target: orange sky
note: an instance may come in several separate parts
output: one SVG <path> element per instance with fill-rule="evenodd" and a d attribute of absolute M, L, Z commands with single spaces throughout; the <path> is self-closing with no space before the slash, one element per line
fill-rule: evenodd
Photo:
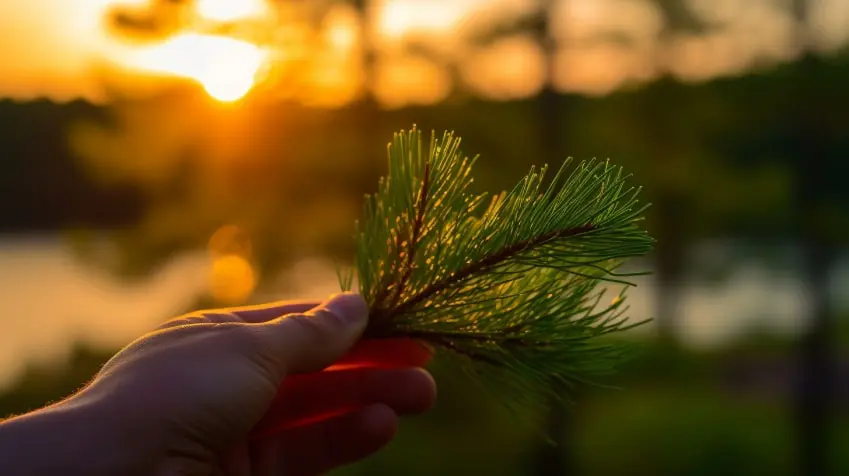
<path fill-rule="evenodd" d="M 0 2 L 0 48 L 3 60 L 0 78 L 0 94 L 5 96 L 24 97 L 46 94 L 55 97 L 64 98 L 92 92 L 85 79 L 90 56 L 102 40 L 98 32 L 98 12 L 105 0 L 60 1 L 56 0 L 29 0 L 25 2 Z M 47 16 L 42 12 L 51 12 Z"/>
<path fill-rule="evenodd" d="M 44 95 L 58 100 L 97 96 L 97 86 L 90 73 L 93 63 L 104 56 L 147 70 L 192 77 L 202 83 L 213 96 L 216 91 L 223 97 L 239 92 L 246 76 L 251 78 L 261 55 L 251 56 L 250 49 L 196 37 L 180 38 L 177 44 L 146 52 L 123 50 L 100 29 L 101 15 L 106 5 L 116 0 L 29 0 L 0 2 L 0 97 L 30 98 Z M 518 12 L 532 7 L 532 0 L 386 0 L 378 23 L 383 37 L 389 41 L 413 27 L 432 32 L 443 52 L 463 55 L 461 74 L 467 84 L 480 93 L 495 97 L 521 97 L 535 93 L 540 83 L 541 58 L 537 46 L 526 36 L 507 37 L 486 51 L 469 52 L 451 41 L 457 25 L 484 14 L 480 11 L 495 4 Z M 604 94 L 629 79 L 642 80 L 653 75 L 649 60 L 651 40 L 659 25 L 656 13 L 642 0 L 568 0 L 568 9 L 559 11 L 554 29 L 561 39 L 583 39 L 605 30 L 628 34 L 637 40 L 630 48 L 611 43 L 575 46 L 562 49 L 557 56 L 555 84 L 561 89 Z M 706 38 L 684 37 L 676 41 L 671 52 L 671 69 L 682 77 L 696 80 L 743 70 L 756 55 L 782 60 L 791 56 L 790 20 L 768 0 L 688 0 L 707 16 L 726 25 L 720 33 Z M 385 103 L 399 105 L 409 102 L 435 102 L 446 94 L 450 86 L 447 73 L 426 62 L 403 56 L 389 56 L 379 63 L 376 93 Z M 844 0 L 815 0 L 814 25 L 824 48 L 845 44 L 849 33 L 849 3 Z M 341 74 L 337 64 L 331 70 L 317 71 L 313 77 L 326 88 L 337 88 L 336 96 L 347 99 L 352 94 L 349 82 L 356 74 Z M 262 0 L 204 0 L 206 16 L 241 11 L 233 5 L 249 5 Z M 336 28 L 335 41 L 346 42 L 345 28 Z M 337 15 L 342 27 L 351 16 Z M 121 3 L 144 3 L 144 0 L 121 0 Z M 258 14 L 249 7 L 242 14 Z"/>

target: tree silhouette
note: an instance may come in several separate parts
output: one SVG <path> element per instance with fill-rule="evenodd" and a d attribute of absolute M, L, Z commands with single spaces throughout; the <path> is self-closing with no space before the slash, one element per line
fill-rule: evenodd
<path fill-rule="evenodd" d="M 561 157 L 563 149 L 562 137 L 568 130 L 569 125 L 568 106 L 555 89 L 554 84 L 554 63 L 558 47 L 552 33 L 551 25 L 554 20 L 554 10 L 557 3 L 553 0 L 541 1 L 537 17 L 533 23 L 533 32 L 542 49 L 544 59 L 542 88 L 537 97 L 540 148 L 551 157 Z M 573 450 L 574 418 L 573 409 L 568 408 L 564 403 L 552 399 L 549 403 L 548 428 L 549 436 L 559 444 L 555 447 L 546 445 L 541 447 L 536 474 L 543 476 L 550 476 L 575 473 L 575 466 Z M 568 11 L 565 6 L 562 11 Z"/>
<path fill-rule="evenodd" d="M 672 342 L 684 274 L 685 238 L 687 231 L 687 217 L 692 215 L 692 210 L 687 210 L 686 185 L 681 181 L 687 174 L 682 172 L 689 167 L 688 158 L 693 149 L 682 142 L 689 134 L 680 130 L 681 122 L 679 115 L 683 108 L 679 101 L 686 101 L 681 86 L 668 77 L 668 53 L 673 37 L 682 32 L 702 32 L 708 27 L 688 7 L 686 3 L 678 0 L 652 0 L 662 19 L 662 26 L 654 43 L 653 63 L 661 76 L 661 81 L 649 88 L 634 112 L 645 119 L 634 119 L 632 123 L 639 127 L 646 147 L 643 162 L 665 172 L 653 174 L 658 180 L 649 187 L 648 193 L 654 209 L 652 228 L 658 243 L 655 255 L 656 309 L 654 318 L 661 340 Z"/>
<path fill-rule="evenodd" d="M 811 304 L 810 325 L 800 340 L 799 354 L 801 375 L 798 382 L 796 405 L 798 457 L 798 475 L 832 475 L 829 462 L 832 452 L 831 419 L 835 382 L 834 344 L 832 338 L 834 329 L 833 312 L 829 289 L 836 258 L 837 237 L 822 212 L 834 193 L 828 189 L 829 177 L 842 171 L 839 162 L 846 162 L 844 157 L 835 156 L 836 149 L 829 125 L 821 124 L 821 112 L 829 109 L 828 99 L 820 91 L 824 67 L 821 60 L 813 53 L 809 23 L 811 4 L 806 0 L 794 0 L 792 6 L 796 24 L 797 43 L 802 53 L 801 74 L 793 91 L 789 92 L 794 99 L 786 116 L 792 120 L 788 132 L 790 158 L 796 181 L 797 203 L 795 221 L 804 257 L 803 275 Z"/>
<path fill-rule="evenodd" d="M 69 141 L 90 175 L 103 183 L 143 188 L 146 206 L 137 223 L 109 233 L 110 240 L 118 247 L 117 257 L 104 264 L 121 276 L 142 277 L 180 252 L 200 249 L 220 226 L 233 223 L 241 225 L 253 241 L 251 260 L 262 278 L 275 278 L 280 269 L 300 257 L 306 247 L 341 252 L 340 236 L 345 236 L 359 208 L 349 206 L 361 196 L 365 176 L 373 184 L 376 173 L 354 160 L 339 160 L 337 150 L 315 160 L 316 142 L 327 142 L 316 136 L 317 125 L 292 116 L 293 107 L 277 100 L 267 100 L 264 90 L 231 107 L 220 107 L 192 84 L 178 80 L 161 82 L 140 95 L 105 67 L 101 79 L 110 92 L 107 119 L 78 121 L 72 128 Z M 306 50 L 321 47 L 319 27 L 326 9 L 334 2 L 278 2 L 271 5 L 279 10 L 270 23 L 248 28 L 234 20 L 197 26 L 190 12 L 196 6 L 191 1 L 155 0 L 143 8 L 117 6 L 104 18 L 116 39 L 155 43 L 192 28 L 221 35 L 250 29 L 256 43 L 275 41 L 274 29 L 295 25 L 308 31 L 302 46 Z M 279 81 L 296 86 L 305 82 L 308 72 L 289 64 Z M 314 147 L 315 153 L 304 153 L 298 147 Z M 81 239 L 80 246 L 84 252 L 88 243 Z M 345 139 L 334 147 L 346 147 Z M 326 170 L 332 162 L 334 171 Z"/>

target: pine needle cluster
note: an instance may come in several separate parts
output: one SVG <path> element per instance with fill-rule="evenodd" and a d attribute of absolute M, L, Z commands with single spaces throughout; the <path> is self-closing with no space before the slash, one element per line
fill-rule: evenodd
<path fill-rule="evenodd" d="M 463 155 L 458 137 L 448 131 L 438 138 L 432 133 L 426 148 L 420 131 L 415 128 L 395 134 L 388 147 L 389 169 L 374 195 L 367 196 L 362 219 L 356 229 L 356 263 L 353 272 L 339 276 L 342 290 L 351 290 L 355 272 L 359 289 L 371 307 L 367 337 L 411 337 L 426 343 L 441 353 L 464 361 L 471 372 L 517 387 L 518 404 L 553 392 L 560 397 L 563 389 L 611 371 L 624 355 L 626 346 L 599 338 L 635 325 L 627 321 L 624 291 L 631 283 L 622 279 L 632 275 L 616 271 L 627 259 L 648 253 L 654 240 L 640 227 L 644 207 L 638 201 L 639 189 L 627 185 L 622 169 L 603 161 L 589 161 L 573 166 L 568 160 L 549 178 L 547 165 L 530 171 L 512 190 L 491 197 L 469 191 L 475 159 Z M 605 298 L 604 282 L 623 284 L 623 293 L 612 298 Z"/>

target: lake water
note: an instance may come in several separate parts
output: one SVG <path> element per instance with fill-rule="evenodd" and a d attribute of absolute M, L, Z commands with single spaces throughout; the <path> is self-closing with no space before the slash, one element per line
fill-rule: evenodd
<path fill-rule="evenodd" d="M 61 361 L 71 350 L 74 342 L 84 342 L 98 346 L 119 347 L 168 318 L 184 312 L 206 287 L 210 263 L 204 253 L 188 254 L 174 260 L 158 273 L 143 281 L 124 283 L 80 261 L 65 242 L 55 237 L 25 237 L 13 239 L 0 237 L 0 320 L 4 329 L 0 333 L 0 391 L 13 383 L 29 362 L 47 364 Z M 680 334 L 687 343 L 701 346 L 721 344 L 754 324 L 781 332 L 791 332 L 803 325 L 806 305 L 793 270 L 778 271 L 753 263 L 743 263 L 717 283 L 708 284 L 695 279 L 685 286 L 681 309 Z M 327 263 L 308 259 L 289 270 L 286 288 L 266 299 L 320 298 L 338 289 L 334 270 Z M 640 319 L 653 316 L 653 284 L 649 277 L 637 279 L 638 286 L 627 293 L 633 316 Z M 849 266 L 839 266 L 838 283 L 849 283 Z M 836 297 L 844 298 L 846 293 L 839 292 L 842 285 L 836 287 Z M 842 308 L 846 308 L 847 299 L 839 299 Z"/>

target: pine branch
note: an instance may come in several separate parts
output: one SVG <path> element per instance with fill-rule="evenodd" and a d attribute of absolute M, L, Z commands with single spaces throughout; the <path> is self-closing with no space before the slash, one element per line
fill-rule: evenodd
<path fill-rule="evenodd" d="M 425 212 L 427 205 L 429 181 L 429 172 L 430 166 L 429 162 L 425 162 L 424 173 L 417 202 L 415 218 L 413 224 L 413 228 L 411 236 L 407 242 L 408 246 L 407 251 L 403 253 L 406 255 L 406 262 L 404 268 L 404 274 L 400 277 L 392 303 L 390 308 L 398 305 L 398 302 L 410 277 L 414 267 L 415 254 L 417 250 L 418 242 L 425 217 Z M 393 315 L 389 314 L 385 319 L 391 319 Z"/>
<path fill-rule="evenodd" d="M 611 371 L 626 353 L 627 347 L 604 340 L 604 336 L 632 327 L 625 317 L 624 292 L 606 306 L 598 306 L 604 294 L 601 284 L 633 285 L 619 278 L 630 276 L 616 271 L 626 260 L 648 253 L 654 241 L 639 227 L 645 207 L 638 204 L 639 189 L 627 186 L 621 169 L 604 162 L 564 163 L 545 188 L 547 168 L 533 169 L 510 191 L 493 197 L 485 207 L 486 195 L 469 192 L 472 167 L 477 158 L 465 158 L 459 148 L 460 140 L 447 132 L 438 140 L 432 133 L 429 146 L 425 152 L 419 130 L 396 133 L 388 147 L 389 169 L 376 194 L 367 197 L 363 219 L 357 225 L 357 252 L 356 271 L 360 292 L 370 304 L 370 322 L 365 335 L 374 338 L 403 336 L 421 340 L 469 363 L 473 369 L 519 389 L 517 400 L 531 403 L 561 384 L 569 386 Z M 339 276 L 342 289 L 350 289 L 353 276 Z"/>
<path fill-rule="evenodd" d="M 433 283 L 423 290 L 392 310 L 386 319 L 391 319 L 394 315 L 402 314 L 411 308 L 447 288 L 475 275 L 488 272 L 521 253 L 535 248 L 556 239 L 562 239 L 588 232 L 595 228 L 591 225 L 585 225 L 581 227 L 553 231 L 533 238 L 508 245 L 474 262 L 468 264 L 455 273 L 439 281 Z"/>

